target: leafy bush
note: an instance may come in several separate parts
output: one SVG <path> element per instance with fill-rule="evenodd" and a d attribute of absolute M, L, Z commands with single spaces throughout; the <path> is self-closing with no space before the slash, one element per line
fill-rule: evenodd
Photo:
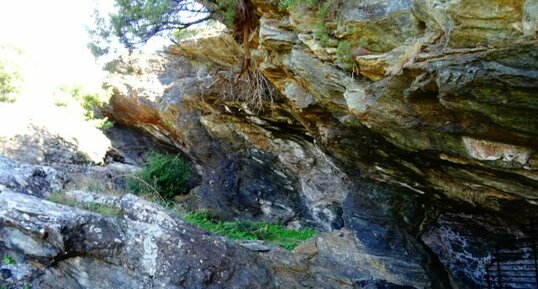
<path fill-rule="evenodd" d="M 112 128 L 114 124 L 108 118 L 101 115 L 101 111 L 108 102 L 109 96 L 108 92 L 104 91 L 90 93 L 90 92 L 85 91 L 83 87 L 79 85 L 62 85 L 59 89 L 62 93 L 68 95 L 79 104 L 83 111 L 84 116 L 86 120 L 93 122 L 94 126 L 100 129 L 105 130 Z M 60 99 L 55 102 L 57 106 L 67 106 L 68 103 Z"/>
<path fill-rule="evenodd" d="M 150 153 L 147 158 L 147 161 L 142 170 L 133 176 L 128 177 L 126 183 L 128 190 L 140 194 L 152 194 L 157 193 L 165 200 L 172 200 L 174 196 L 186 193 L 187 189 L 186 184 L 190 178 L 191 174 L 189 164 L 182 159 L 179 155 L 173 156 L 156 153 Z"/>
<path fill-rule="evenodd" d="M 285 228 L 281 225 L 269 223 L 244 221 L 224 222 L 211 217 L 207 212 L 189 212 L 183 218 L 190 223 L 213 233 L 225 236 L 231 239 L 238 240 L 263 240 L 268 243 L 279 246 L 288 250 L 292 250 L 301 243 L 313 237 L 316 233 L 314 229 L 309 228 L 297 230 L 290 230 Z"/>

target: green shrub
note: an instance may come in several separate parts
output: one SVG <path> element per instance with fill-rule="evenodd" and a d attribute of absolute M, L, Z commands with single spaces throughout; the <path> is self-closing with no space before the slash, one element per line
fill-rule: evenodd
<path fill-rule="evenodd" d="M 16 264 L 16 260 L 12 257 L 7 255 L 2 258 L 2 263 L 5 265 L 14 265 Z"/>
<path fill-rule="evenodd" d="M 191 173 L 189 164 L 182 159 L 179 155 L 173 156 L 156 153 L 150 153 L 147 158 L 147 161 L 142 170 L 133 176 L 128 177 L 126 183 L 128 190 L 140 194 L 151 194 L 158 193 L 160 197 L 165 200 L 172 200 L 174 196 L 186 193 L 187 189 L 186 184 L 190 178 Z"/>
<path fill-rule="evenodd" d="M 105 107 L 108 102 L 109 97 L 108 92 L 104 91 L 96 92 L 92 93 L 85 91 L 83 87 L 79 85 L 63 85 L 58 89 L 63 93 L 68 95 L 80 105 L 83 110 L 83 114 L 86 120 L 93 122 L 94 126 L 100 129 L 105 130 L 112 128 L 113 124 L 108 118 L 101 115 L 101 110 Z M 54 103 L 59 106 L 67 106 L 65 100 L 58 99 Z"/>
<path fill-rule="evenodd" d="M 316 13 L 316 31 L 315 35 L 317 39 L 319 39 L 322 44 L 326 44 L 328 43 L 330 38 L 327 27 L 326 23 L 326 19 L 334 0 L 323 0 L 318 9 Z"/>
<path fill-rule="evenodd" d="M 234 240 L 262 240 L 267 243 L 279 246 L 288 250 L 292 250 L 301 243 L 313 237 L 316 233 L 314 229 L 309 228 L 297 230 L 290 230 L 285 228 L 281 225 L 269 223 L 244 221 L 238 220 L 231 222 L 224 222 L 212 217 L 206 212 L 191 212 L 184 215 L 184 219 L 188 222 L 215 234 L 221 235 Z"/>

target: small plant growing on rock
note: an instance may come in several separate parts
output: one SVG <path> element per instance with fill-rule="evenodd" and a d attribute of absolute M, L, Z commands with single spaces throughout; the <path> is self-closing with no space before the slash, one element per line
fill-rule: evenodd
<path fill-rule="evenodd" d="M 56 203 L 78 208 L 81 209 L 86 210 L 110 217 L 115 217 L 119 215 L 122 210 L 114 206 L 104 204 L 88 202 L 89 203 L 79 203 L 76 199 L 65 194 L 65 192 L 59 191 L 52 194 L 48 199 L 50 201 Z"/>
<path fill-rule="evenodd" d="M 2 263 L 5 265 L 14 265 L 16 264 L 16 260 L 12 257 L 7 255 L 2 258 Z"/>
<path fill-rule="evenodd" d="M 101 111 L 107 104 L 109 96 L 109 92 L 103 91 L 92 93 L 85 91 L 83 87 L 79 85 L 62 85 L 59 89 L 60 93 L 69 95 L 72 99 L 81 106 L 85 119 L 89 121 L 93 122 L 94 126 L 100 129 L 105 130 L 110 129 L 114 124 L 107 117 L 103 117 Z M 59 99 L 54 102 L 59 106 L 67 106 L 66 100 Z"/>
<path fill-rule="evenodd" d="M 48 198 L 48 200 L 52 202 L 69 206 L 74 207 L 78 206 L 77 205 L 77 203 L 75 199 L 74 198 L 70 198 L 67 196 L 66 196 L 65 192 L 61 191 L 59 191 L 52 193 Z"/>
<path fill-rule="evenodd" d="M 128 190 L 135 193 L 148 195 L 156 192 L 165 200 L 172 200 L 176 195 L 185 194 L 187 191 L 187 183 L 191 176 L 190 166 L 179 155 L 173 156 L 156 153 L 150 153 L 147 158 L 147 162 L 140 172 L 132 176 L 128 177 L 126 183 Z"/>
<path fill-rule="evenodd" d="M 238 240 L 262 240 L 267 243 L 279 246 L 287 250 L 292 250 L 301 243 L 312 238 L 316 233 L 314 229 L 308 228 L 297 230 L 290 230 L 281 225 L 271 223 L 257 222 L 238 220 L 231 222 L 225 222 L 213 217 L 208 212 L 191 212 L 184 215 L 184 219 L 190 223 L 213 233 L 225 236 L 231 239 Z"/>
<path fill-rule="evenodd" d="M 315 12 L 316 24 L 315 22 L 316 27 L 315 36 L 322 44 L 328 44 L 331 38 L 328 32 L 327 25 L 327 19 L 330 18 L 330 12 L 335 10 L 334 8 L 338 1 L 334 0 L 280 0 L 278 7 L 282 11 L 291 11 L 300 7 L 300 6 L 304 7 L 313 8 Z"/>
<path fill-rule="evenodd" d="M 353 54 L 352 47 L 352 42 L 348 40 L 344 41 L 340 41 L 338 45 L 336 51 L 336 58 L 338 65 L 342 68 L 346 70 L 350 70 L 353 68 L 354 64 Z"/>

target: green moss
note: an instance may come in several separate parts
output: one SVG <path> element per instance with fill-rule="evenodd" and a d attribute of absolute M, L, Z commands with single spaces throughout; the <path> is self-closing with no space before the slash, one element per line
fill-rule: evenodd
<path fill-rule="evenodd" d="M 291 251 L 301 243 L 313 237 L 316 233 L 314 229 L 309 228 L 297 230 L 289 230 L 280 225 L 269 223 L 244 221 L 224 222 L 212 217 L 206 212 L 193 212 L 185 214 L 184 219 L 188 222 L 215 234 L 222 235 L 235 240 L 262 240 L 269 244 L 276 245 Z"/>

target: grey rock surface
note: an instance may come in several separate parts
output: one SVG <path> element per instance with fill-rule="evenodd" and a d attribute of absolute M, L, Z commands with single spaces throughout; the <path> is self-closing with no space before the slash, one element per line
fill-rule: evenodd
<path fill-rule="evenodd" d="M 3 191 L 0 195 L 0 252 L 12 254 L 22 264 L 29 264 L 29 272 L 21 281 L 11 276 L 2 282 L 21 284 L 26 281 L 34 288 L 236 288 L 272 288 L 270 272 L 258 258 L 246 250 L 221 239 L 210 236 L 186 224 L 180 219 L 130 194 L 120 198 L 108 198 L 121 210 L 118 217 L 107 217 L 94 213 L 53 203 L 27 195 Z"/>
<path fill-rule="evenodd" d="M 66 181 L 64 176 L 51 167 L 46 166 L 22 164 L 11 160 L 0 155 L 0 192 L 9 191 L 17 192 L 42 197 L 47 197 L 52 193 L 62 189 Z"/>
<path fill-rule="evenodd" d="M 514 259 L 501 268 L 506 269 L 508 264 L 518 264 L 518 258 L 522 258 L 532 250 L 528 244 L 522 245 L 518 240 L 531 237 L 528 227 L 506 222 L 497 216 L 491 215 L 481 215 L 458 213 L 448 213 L 440 216 L 432 227 L 421 236 L 422 241 L 433 250 L 447 269 L 454 288 L 470 288 L 487 287 L 487 267 L 493 264 L 496 250 L 508 250 Z M 517 280 L 525 282 L 534 282 L 533 277 L 524 278 L 526 274 Z M 505 255 L 507 251 L 503 251 Z"/>

